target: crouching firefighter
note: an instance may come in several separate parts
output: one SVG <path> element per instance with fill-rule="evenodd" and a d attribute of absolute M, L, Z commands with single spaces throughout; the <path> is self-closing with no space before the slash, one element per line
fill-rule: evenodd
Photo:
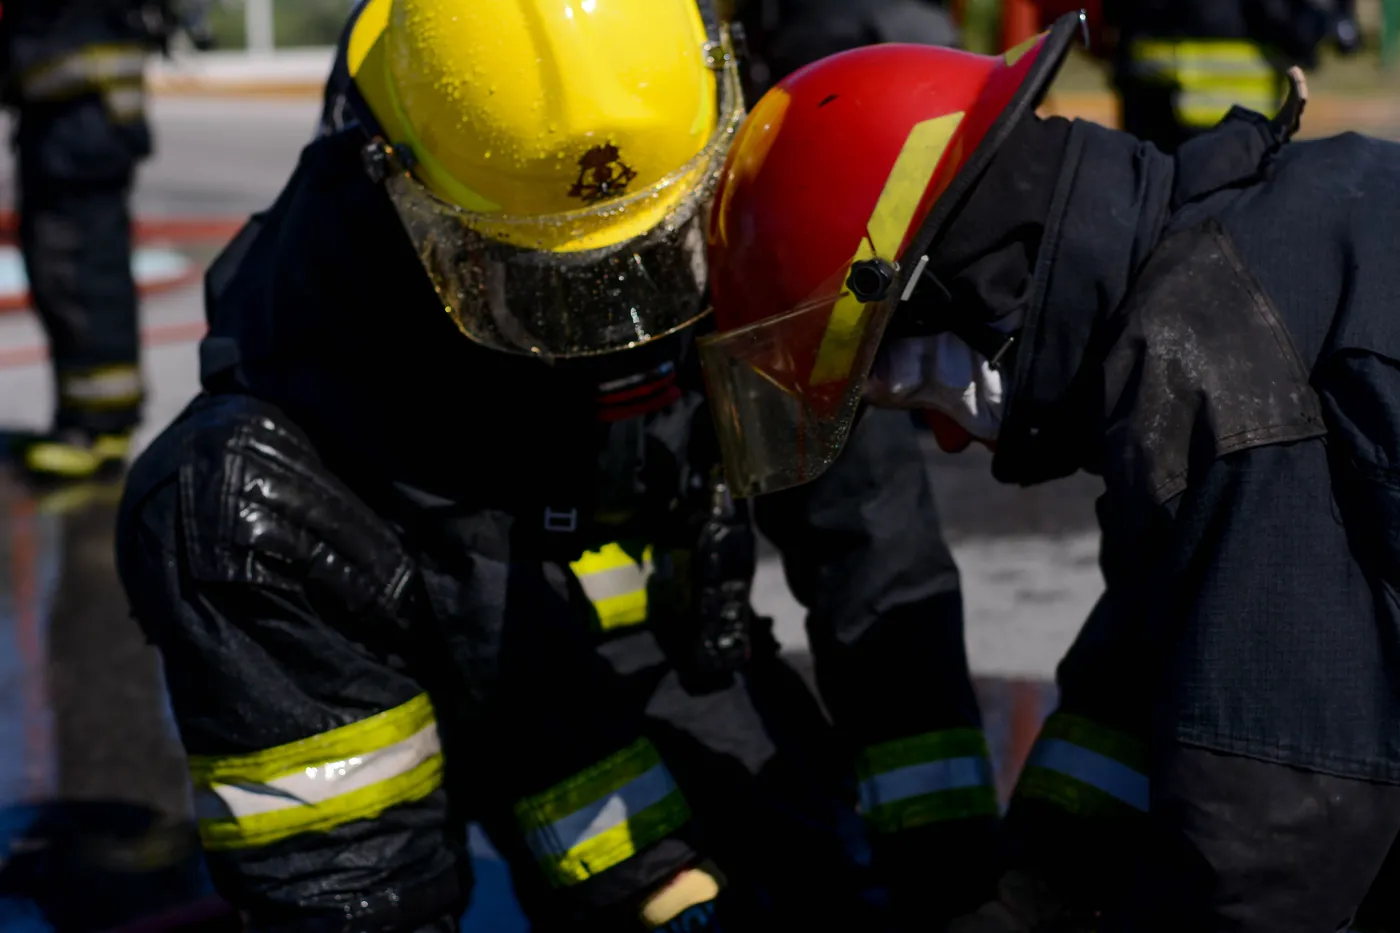
<path fill-rule="evenodd" d="M 1400 336 L 1393 312 L 1400 146 L 1356 135 L 1294 143 L 1306 96 L 1300 75 L 1276 119 L 1239 109 L 1170 156 L 1128 134 L 1034 114 L 1082 23 L 1074 14 L 1001 57 L 898 45 L 844 52 L 789 78 L 760 101 L 734 144 L 718 187 L 709 240 L 716 333 L 698 344 L 733 491 L 747 498 L 811 481 L 834 465 L 866 405 L 932 411 L 944 448 L 993 447 L 993 474 L 1003 482 L 1033 485 L 1088 469 L 1106 481 L 1100 511 L 1106 591 L 1058 672 L 1061 706 L 1044 727 L 1011 803 L 1001 893 L 957 929 L 1060 929 L 1090 917 L 1098 930 L 1326 931 L 1345 928 L 1400 831 L 1400 725 L 1395 466 L 1400 460 Z"/>
<path fill-rule="evenodd" d="M 143 390 L 139 357 L 138 300 L 132 268 L 132 227 L 128 204 L 137 166 L 152 153 L 152 142 L 145 109 L 144 68 L 159 42 L 150 4 L 133 1 L 95 3 L 84 0 L 10 0 L 0 15 L 0 50 L 4 57 L 4 98 L 18 116 L 13 142 L 17 153 L 19 238 L 32 298 L 50 345 L 56 398 L 51 432 L 24 447 L 23 461 L 29 472 L 42 479 L 85 479 L 125 463 L 131 433 L 141 421 Z"/>
<path fill-rule="evenodd" d="M 328 96 L 335 117 L 309 146 L 276 204 L 252 220 L 210 271 L 202 393 L 132 468 L 118 533 L 119 566 L 135 615 L 161 651 L 201 807 L 201 834 L 218 887 L 256 930 L 449 931 L 471 895 L 464 822 L 479 818 L 511 862 L 525 906 L 540 929 L 886 929 L 887 917 L 872 885 L 857 797 L 933 872 L 947 853 L 944 915 L 971 908 L 992 888 L 986 859 L 995 799 L 962 648 L 960 596 L 910 425 L 897 412 L 862 424 L 847 462 L 822 482 L 768 502 L 757 519 L 780 546 L 793 589 L 806 606 L 824 694 L 840 732 L 821 718 L 750 606 L 754 531 L 728 492 L 691 342 L 706 322 L 704 224 L 718 172 L 744 110 L 726 31 L 689 0 L 619 0 L 566 10 L 498 0 L 371 0 L 354 12 Z"/>

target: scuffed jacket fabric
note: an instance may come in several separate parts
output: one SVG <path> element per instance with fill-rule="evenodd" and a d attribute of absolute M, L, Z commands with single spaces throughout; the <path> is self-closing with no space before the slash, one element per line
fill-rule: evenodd
<path fill-rule="evenodd" d="M 388 202 L 363 171 L 355 127 L 313 141 L 275 206 L 254 218 L 211 270 L 206 285 L 212 332 L 200 348 L 206 391 L 135 465 L 119 529 L 120 568 L 137 617 L 166 657 L 172 696 L 206 811 L 204 837 L 220 887 L 255 916 L 255 929 L 409 930 L 456 915 L 469 893 L 460 827 L 480 818 L 517 871 L 605 928 L 679 867 L 726 854 L 740 883 L 784 857 L 802 860 L 785 883 L 831 917 L 839 903 L 864 911 L 864 830 L 851 819 L 856 792 L 847 751 L 835 745 L 759 625 L 750 665 L 733 686 L 695 696 L 677 686 L 662 624 L 600 633 L 601 606 L 586 593 L 588 556 L 653 546 L 648 597 L 676 539 L 666 524 L 697 463 L 717 462 L 692 356 L 666 344 L 618 364 L 657 373 L 681 358 L 670 403 L 656 417 L 601 423 L 588 374 L 491 352 L 464 340 L 442 313 Z M 845 650 L 820 676 L 854 697 L 884 652 L 907 667 L 913 654 L 894 633 L 919 626 L 961 631 L 955 578 L 941 543 L 909 548 L 909 534 L 929 535 L 937 520 L 908 421 L 881 415 L 861 427 L 865 471 L 889 462 L 917 485 L 902 500 L 875 476 L 832 474 L 861 495 L 812 507 L 835 548 L 788 546 L 783 554 L 796 591 L 820 598 L 845 580 L 851 613 L 814 616 L 814 642 Z M 905 710 L 889 691 L 890 709 L 842 704 L 844 720 L 882 716 L 891 723 L 847 727 L 855 742 L 908 742 L 876 756 L 869 775 L 925 764 L 892 793 L 871 798 L 892 825 L 914 827 L 996 809 L 974 708 Z M 960 643 L 949 654 L 927 658 L 926 679 L 967 678 Z M 953 788 L 926 779 L 951 757 L 968 762 L 972 777 Z M 289 805 L 284 790 L 325 801 L 313 809 Z M 337 781 L 322 781 L 323 768 L 354 759 Z M 893 536 L 861 528 L 862 514 L 876 527 L 890 514 Z M 762 828 L 741 818 L 779 812 Z"/>
<path fill-rule="evenodd" d="M 1400 776 L 1394 465 L 1400 426 L 1392 254 L 1400 231 L 1400 146 L 1355 135 L 1289 144 L 1286 124 L 1237 109 L 1216 129 L 1185 144 L 1172 159 L 1134 138 L 1086 123 L 1073 124 L 1032 284 L 1032 299 L 993 471 L 1004 481 L 1030 485 L 1086 468 L 1106 479 L 1099 510 L 1106 591 L 1058 672 L 1062 706 L 1046 724 L 1020 781 L 1008 816 L 1015 864 L 1031 865 L 1086 916 L 1103 911 L 1102 930 L 1327 930 L 1342 928 L 1361 902 L 1400 829 Z"/>
<path fill-rule="evenodd" d="M 1282 75 L 1290 66 L 1315 67 L 1319 46 L 1330 36 L 1335 16 L 1334 4 L 1319 0 L 1119 0 L 1106 4 L 1104 13 L 1117 36 L 1113 56 L 1114 80 L 1121 96 L 1123 129 L 1171 153 L 1187 139 L 1216 125 L 1234 104 L 1271 116 L 1282 102 L 1286 85 Z"/>

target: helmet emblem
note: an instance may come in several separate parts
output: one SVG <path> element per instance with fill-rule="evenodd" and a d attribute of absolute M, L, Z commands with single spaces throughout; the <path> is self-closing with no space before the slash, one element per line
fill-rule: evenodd
<path fill-rule="evenodd" d="M 622 195 L 636 176 L 637 172 L 621 160 L 618 148 L 612 143 L 595 147 L 584 154 L 578 162 L 580 168 L 578 177 L 569 192 L 569 196 L 579 198 L 587 205 Z"/>

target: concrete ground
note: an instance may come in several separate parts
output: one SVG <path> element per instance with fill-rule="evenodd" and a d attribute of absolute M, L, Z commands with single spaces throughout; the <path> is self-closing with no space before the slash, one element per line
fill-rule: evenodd
<path fill-rule="evenodd" d="M 0 474 L 0 929 L 50 930 L 56 911 L 89 911 L 85 929 L 116 928 L 119 922 L 185 901 L 204 884 L 181 854 L 190 841 L 176 831 L 164 837 L 166 874 L 143 872 L 130 864 L 130 849 L 113 841 L 145 834 L 154 814 L 182 813 L 188 806 L 181 757 L 169 734 L 156 659 L 128 621 L 112 561 L 113 491 L 93 493 L 87 503 L 39 500 L 10 477 Z M 953 458 L 930 451 L 929 466 L 948 536 L 963 576 L 971 663 L 979 679 L 994 751 L 1008 765 L 1022 752 L 1053 696 L 1045 684 L 1101 589 L 1092 506 L 1098 482 L 1084 477 L 1033 490 L 1005 489 L 990 481 L 985 456 L 969 453 Z M 318 101 L 159 97 L 153 105 L 160 152 L 142 173 L 134 204 L 141 218 L 238 219 L 271 203 L 313 129 Z M 147 346 L 144 364 L 150 392 L 149 421 L 137 440 L 143 445 L 176 414 L 197 389 L 196 345 L 202 322 L 201 289 L 193 286 L 148 300 L 143 310 Z M 43 429 L 52 394 L 41 333 L 29 313 L 0 315 L 0 427 Z M 776 618 L 784 646 L 804 664 L 803 612 L 788 591 L 775 555 L 763 557 L 755 598 L 760 610 Z M 504 931 L 522 928 L 512 907 L 504 869 L 480 839 L 475 849 L 482 893 L 466 928 Z M 25 897 L 39 896 L 48 875 L 21 870 L 39 856 L 60 862 L 91 896 L 73 899 L 65 888 L 41 897 L 51 910 L 47 922 L 35 914 Z M 190 247 L 204 261 L 214 246 Z M 10 189 L 7 165 L 0 193 Z"/>

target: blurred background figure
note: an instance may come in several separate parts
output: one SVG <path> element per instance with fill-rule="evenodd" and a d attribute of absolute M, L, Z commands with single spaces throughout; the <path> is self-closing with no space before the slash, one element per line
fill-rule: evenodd
<path fill-rule="evenodd" d="M 1091 53 L 1107 62 L 1120 102 L 1120 127 L 1170 153 L 1186 140 L 1216 125 L 1234 105 L 1272 115 L 1278 108 L 1286 90 L 1285 71 L 1295 65 L 1310 71 L 1318 67 L 1321 47 L 1331 41 L 1342 54 L 1354 54 L 1362 48 L 1352 0 L 1059 0 L 1043 0 L 1039 26 L 1072 9 L 1085 9 Z"/>
<path fill-rule="evenodd" d="M 958 47 L 961 35 L 951 15 L 938 0 L 732 0 L 734 17 L 742 26 L 747 39 L 748 58 L 746 98 L 752 106 L 766 90 L 793 71 L 819 59 L 846 50 L 880 42 L 909 42 Z"/>
<path fill-rule="evenodd" d="M 81 480 L 122 464 L 128 455 L 131 434 L 141 421 L 144 394 L 139 355 L 138 300 L 132 265 L 132 226 L 128 203 L 137 165 L 152 154 L 152 135 L 146 118 L 145 67 L 150 53 L 166 49 L 177 31 L 186 30 L 199 48 L 211 44 L 201 5 L 181 5 L 178 0 L 8 0 L 0 13 L 0 71 L 3 75 L 3 99 L 15 112 L 20 244 L 34 305 L 47 335 L 53 366 L 55 397 L 52 431 L 25 444 L 22 457 L 29 472 L 42 479 Z"/>

